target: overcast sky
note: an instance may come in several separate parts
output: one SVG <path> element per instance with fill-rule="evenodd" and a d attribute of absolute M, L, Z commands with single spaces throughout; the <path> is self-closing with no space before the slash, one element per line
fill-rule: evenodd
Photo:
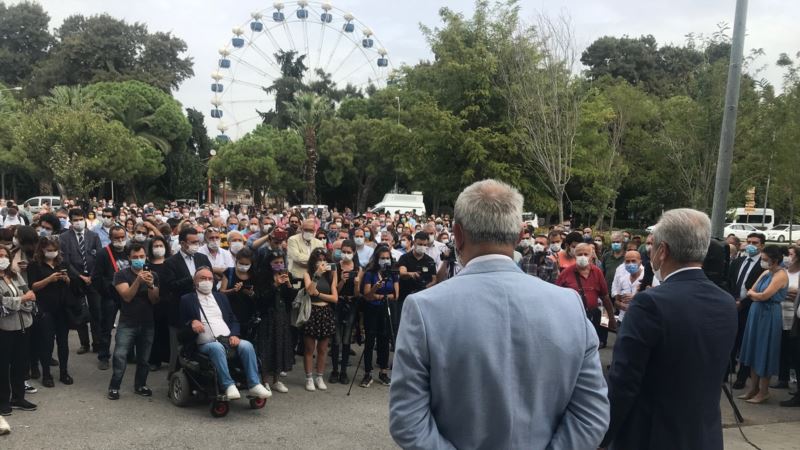
<path fill-rule="evenodd" d="M 194 58 L 195 77 L 184 82 L 176 96 L 184 105 L 194 107 L 208 115 L 210 107 L 209 75 L 214 69 L 218 57 L 217 49 L 231 38 L 231 27 L 246 22 L 253 11 L 273 8 L 271 1 L 238 0 L 234 1 L 179 0 L 39 0 L 51 17 L 51 27 L 58 27 L 67 16 L 78 13 L 88 15 L 106 13 L 118 18 L 146 23 L 150 31 L 170 31 L 187 42 L 189 55 Z M 553 15 L 563 11 L 571 16 L 576 30 L 579 46 L 584 47 L 605 34 L 614 36 L 652 34 L 660 44 L 668 43 L 683 44 L 688 32 L 712 34 L 720 21 L 733 25 L 735 0 L 675 0 L 665 1 L 643 0 L 521 0 L 523 18 L 530 18 L 539 10 Z M 438 9 L 445 5 L 470 17 L 474 4 L 473 0 L 436 1 L 432 0 L 339 0 L 333 2 L 333 6 L 353 13 L 357 19 L 370 27 L 388 51 L 393 65 L 412 64 L 432 56 L 419 29 L 420 22 L 432 27 L 439 25 Z M 781 74 L 773 65 L 781 51 L 793 55 L 800 50 L 800 33 L 797 28 L 800 17 L 800 0 L 750 0 L 745 49 L 763 48 L 767 55 L 758 62 L 771 66 L 761 75 L 777 86 L 781 86 Z M 215 134 L 210 123 L 208 132 Z"/>

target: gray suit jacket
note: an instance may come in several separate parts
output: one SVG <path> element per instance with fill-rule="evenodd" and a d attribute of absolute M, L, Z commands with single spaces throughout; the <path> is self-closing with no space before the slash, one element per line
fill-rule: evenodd
<path fill-rule="evenodd" d="M 390 433 L 400 446 L 407 449 L 562 449 L 569 450 L 596 449 L 608 427 L 610 407 L 598 352 L 598 340 L 595 330 L 588 320 L 577 293 L 526 275 L 509 258 L 474 260 L 455 277 L 432 288 L 406 298 L 396 345 L 390 403 Z"/>
<path fill-rule="evenodd" d="M 76 278 L 80 275 L 83 275 L 82 259 L 81 258 L 76 234 L 74 230 L 70 229 L 59 235 L 59 239 L 63 261 L 67 264 L 72 278 Z M 100 252 L 104 251 L 99 238 L 95 232 L 88 229 L 84 231 L 84 241 L 86 252 L 87 273 L 90 275 L 94 274 L 96 259 Z"/>

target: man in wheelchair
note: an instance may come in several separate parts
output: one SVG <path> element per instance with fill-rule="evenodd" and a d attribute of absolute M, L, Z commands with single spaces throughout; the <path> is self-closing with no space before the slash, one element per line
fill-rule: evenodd
<path fill-rule="evenodd" d="M 202 267 L 197 270 L 194 276 L 195 292 L 182 296 L 180 303 L 180 319 L 196 336 L 197 351 L 207 356 L 216 369 L 220 389 L 231 400 L 241 399 L 241 396 L 230 374 L 228 363 L 228 352 L 237 354 L 245 374 L 249 389 L 249 396 L 261 399 L 270 397 L 271 392 L 260 383 L 257 357 L 253 346 L 249 341 L 240 339 L 240 326 L 225 295 L 213 290 L 214 277 L 210 268 Z"/>

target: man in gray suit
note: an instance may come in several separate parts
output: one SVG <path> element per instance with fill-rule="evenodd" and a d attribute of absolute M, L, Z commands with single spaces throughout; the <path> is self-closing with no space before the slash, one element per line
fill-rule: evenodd
<path fill-rule="evenodd" d="M 458 259 L 464 269 L 452 279 L 408 297 L 404 305 L 394 359 L 390 403 L 390 433 L 400 446 L 407 449 L 513 449 L 522 448 L 580 450 L 597 448 L 609 424 L 609 402 L 598 353 L 598 337 L 587 318 L 578 294 L 524 274 L 511 259 L 521 231 L 523 198 L 514 188 L 492 179 L 472 184 L 460 194 L 455 206 L 455 247 Z"/>

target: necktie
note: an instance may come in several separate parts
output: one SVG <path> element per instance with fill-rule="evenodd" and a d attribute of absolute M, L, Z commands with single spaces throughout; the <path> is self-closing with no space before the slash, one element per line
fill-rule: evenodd
<path fill-rule="evenodd" d="M 83 233 L 76 233 L 78 242 L 78 246 L 81 257 L 84 274 L 87 272 L 86 255 L 84 236 Z"/>
<path fill-rule="evenodd" d="M 740 294 L 746 277 L 751 260 L 750 258 L 747 258 L 737 281 L 737 296 Z"/>

